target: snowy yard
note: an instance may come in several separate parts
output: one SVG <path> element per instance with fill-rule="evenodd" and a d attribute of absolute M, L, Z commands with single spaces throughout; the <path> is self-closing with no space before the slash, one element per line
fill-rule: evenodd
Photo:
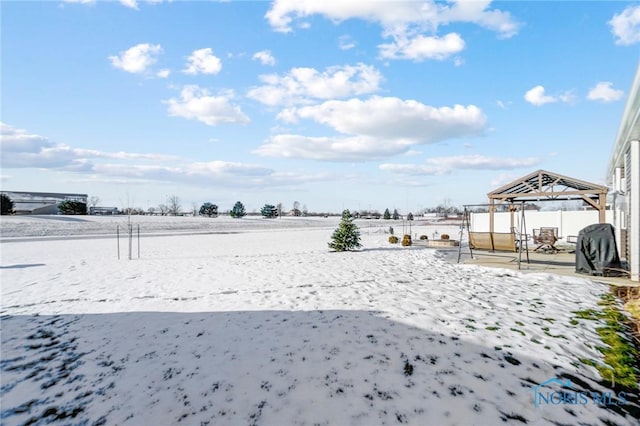
<path fill-rule="evenodd" d="M 361 221 L 363 251 L 332 254 L 326 247 L 338 219 L 254 219 L 146 218 L 141 224 L 141 259 L 126 260 L 126 244 L 121 240 L 122 260 L 117 259 L 114 223 L 126 224 L 125 218 L 14 218 L 2 219 L 1 267 L 2 293 L 1 399 L 2 425 L 57 422 L 61 424 L 360 425 L 395 424 L 437 425 L 492 424 L 636 424 L 640 408 L 637 394 L 620 394 L 601 381 L 598 371 L 579 360 L 602 361 L 595 321 L 575 320 L 574 311 L 594 309 L 607 287 L 589 280 L 446 263 L 436 250 L 388 244 L 387 221 Z M 580 395 L 613 395 L 606 405 L 592 400 L 540 404 L 539 394 L 562 390 L 555 383 L 536 387 L 554 378 L 570 382 L 570 391 Z M 413 227 L 412 233 L 447 232 L 457 239 L 455 225 Z M 60 239 L 77 234 L 101 236 L 87 239 Z M 9 237 L 52 236 L 31 241 Z M 393 223 L 397 235 L 402 233 L 401 223 Z"/>

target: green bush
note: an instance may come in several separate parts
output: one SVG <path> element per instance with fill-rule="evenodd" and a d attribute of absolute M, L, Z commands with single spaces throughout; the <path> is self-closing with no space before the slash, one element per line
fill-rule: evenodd
<path fill-rule="evenodd" d="M 276 218 L 278 215 L 278 209 L 275 205 L 265 204 L 261 210 L 261 215 L 266 218 Z"/>
<path fill-rule="evenodd" d="M 241 218 L 245 216 L 246 214 L 245 208 L 243 204 L 239 201 L 237 201 L 230 212 L 230 216 L 234 218 Z"/>
<path fill-rule="evenodd" d="M 87 215 L 87 207 L 86 203 L 78 201 L 73 201 L 65 200 L 58 204 L 58 209 L 61 214 L 68 215 Z"/>
<path fill-rule="evenodd" d="M 205 202 L 200 208 L 199 213 L 202 216 L 213 217 L 217 217 L 218 213 L 218 206 L 209 202 Z"/>
<path fill-rule="evenodd" d="M 409 234 L 405 234 L 403 237 L 401 244 L 406 247 L 407 246 L 411 246 L 412 244 L 411 236 Z"/>
<path fill-rule="evenodd" d="M 450 238 L 451 237 L 447 234 L 441 234 L 441 240 L 449 240 Z"/>
<path fill-rule="evenodd" d="M 1 194 L 1 198 L 0 202 L 1 206 L 1 214 L 4 215 L 9 215 L 14 213 L 14 204 L 12 200 L 6 195 L 5 194 Z"/>
<path fill-rule="evenodd" d="M 419 239 L 422 240 L 428 240 L 428 236 L 423 234 L 424 235 L 420 235 Z"/>
<path fill-rule="evenodd" d="M 392 235 L 392 236 L 389 237 L 389 243 L 393 244 L 397 244 L 399 240 L 397 236 Z"/>

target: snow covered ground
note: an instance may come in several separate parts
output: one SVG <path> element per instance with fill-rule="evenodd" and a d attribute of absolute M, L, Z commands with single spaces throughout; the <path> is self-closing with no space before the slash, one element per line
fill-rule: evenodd
<path fill-rule="evenodd" d="M 595 321 L 575 320 L 574 310 L 599 309 L 597 301 L 608 288 L 591 280 L 446 263 L 440 253 L 427 248 L 393 246 L 387 243 L 389 222 L 360 220 L 364 250 L 346 253 L 331 253 L 326 247 L 338 218 L 291 218 L 277 219 L 133 218 L 141 226 L 140 259 L 127 260 L 128 246 L 122 238 L 118 261 L 114 224 L 126 225 L 126 218 L 77 218 L 55 216 L 1 218 L 1 423 L 6 425 L 57 422 L 61 424 L 366 425 L 407 423 L 420 425 L 513 424 L 636 424 L 640 408 L 637 393 L 621 394 L 601 381 L 596 369 L 580 362 L 581 358 L 602 362 Z M 412 234 L 448 233 L 457 238 L 456 225 L 412 225 Z M 395 235 L 402 235 L 402 223 L 395 222 Z M 558 396 L 574 395 L 576 399 L 559 401 Z M 68 239 L 78 235 L 95 235 L 84 239 Z"/>

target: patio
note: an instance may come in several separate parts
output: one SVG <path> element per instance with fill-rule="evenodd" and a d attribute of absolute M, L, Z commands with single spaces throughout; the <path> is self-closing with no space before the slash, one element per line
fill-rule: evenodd
<path fill-rule="evenodd" d="M 585 274 L 580 274 L 575 272 L 575 252 L 573 252 L 575 246 L 558 246 L 558 250 L 554 252 L 534 252 L 530 246 L 529 255 L 529 263 L 526 262 L 524 253 L 520 267 L 520 271 L 526 273 L 550 273 L 567 276 L 590 279 L 594 281 L 617 286 L 640 286 L 640 284 L 632 281 L 627 277 L 614 277 L 592 276 Z M 490 267 L 518 270 L 518 253 L 494 252 L 474 250 L 472 259 L 467 252 L 463 252 L 461 263 L 468 264 L 473 264 Z"/>

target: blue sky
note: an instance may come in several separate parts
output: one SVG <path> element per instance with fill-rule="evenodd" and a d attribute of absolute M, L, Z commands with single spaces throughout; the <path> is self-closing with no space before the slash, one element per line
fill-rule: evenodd
<path fill-rule="evenodd" d="M 343 208 L 412 211 L 446 202 L 456 205 L 485 202 L 487 191 L 541 168 L 602 185 L 629 89 L 640 58 L 640 3 L 611 1 L 519 2 L 345 1 L 279 0 L 273 1 L 71 1 L 2 1 L 1 52 L 2 190 L 86 193 L 100 198 L 100 205 L 147 208 L 166 202 L 167 197 L 178 194 L 185 210 L 209 200 L 227 210 L 239 199 L 250 210 L 281 201 L 286 208 L 297 200 L 311 211 L 338 211 Z"/>

